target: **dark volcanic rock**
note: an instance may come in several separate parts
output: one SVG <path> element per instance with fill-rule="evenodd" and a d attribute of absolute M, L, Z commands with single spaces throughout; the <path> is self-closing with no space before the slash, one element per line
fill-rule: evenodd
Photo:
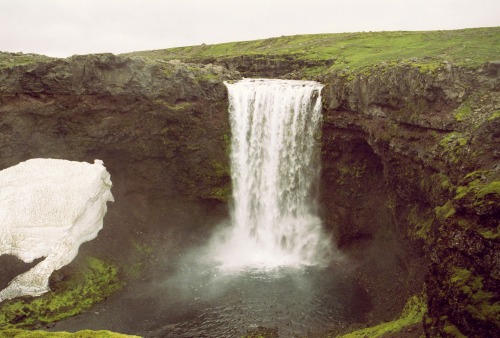
<path fill-rule="evenodd" d="M 218 150 L 225 147 L 228 131 L 226 91 L 221 81 L 239 76 L 217 66 L 200 66 L 169 62 L 152 63 L 141 59 L 124 58 L 108 54 L 81 56 L 0 70 L 0 131 L 0 168 L 6 168 L 28 158 L 39 157 L 61 158 L 83 161 L 91 161 L 95 158 L 102 159 L 112 175 L 116 190 L 141 191 L 163 195 L 184 195 L 196 198 L 220 198 L 213 192 L 228 184 L 228 178 L 221 168 L 228 168 L 226 155 Z"/>
<path fill-rule="evenodd" d="M 309 68 L 329 66 L 334 63 L 334 59 L 330 60 L 316 60 L 318 61 L 300 59 L 295 55 L 265 55 L 253 54 L 251 55 L 242 55 L 234 57 L 224 57 L 212 58 L 200 60 L 200 62 L 217 64 L 233 71 L 237 71 L 246 77 L 283 78 L 292 78 L 290 74 L 297 71 Z"/>
<path fill-rule="evenodd" d="M 335 234 L 338 245 L 365 269 L 382 272 L 365 281 L 367 290 L 374 293 L 374 304 L 382 313 L 376 319 L 390 320 L 398 313 L 408 295 L 421 292 L 424 278 L 429 310 L 425 325 L 426 334 L 433 337 L 460 334 L 489 337 L 498 332 L 500 269 L 499 245 L 500 117 L 500 85 L 498 61 L 493 61 L 474 71 L 446 63 L 436 70 L 424 72 L 410 64 L 382 65 L 363 72 L 338 72 L 310 78 L 324 83 L 324 109 L 321 194 L 321 212 L 326 224 Z M 227 95 L 222 80 L 240 78 L 239 73 L 227 70 L 221 66 L 155 61 L 104 54 L 72 57 L 0 69 L 0 170 L 32 157 L 48 157 L 91 162 L 96 158 L 102 159 L 111 174 L 116 201 L 106 216 L 107 225 L 97 240 L 94 249 L 115 252 L 133 251 L 133 241 L 155 245 L 167 236 L 176 237 L 168 231 L 160 236 L 153 235 L 151 227 L 166 228 L 173 223 L 192 227 L 204 238 L 208 230 L 195 228 L 227 200 L 229 189 Z M 299 74 L 298 69 L 328 64 L 305 64 L 292 56 L 261 57 L 253 55 L 226 59 L 201 60 L 219 64 L 248 76 L 283 77 Z M 185 246 L 185 238 L 176 238 L 177 247 Z M 128 240 L 111 240 L 117 236 Z"/>
<path fill-rule="evenodd" d="M 135 58 L 125 58 L 109 54 L 72 57 L 0 69 L 0 170 L 31 158 L 59 158 L 93 163 L 94 159 L 101 159 L 111 175 L 115 202 L 110 204 L 103 229 L 96 240 L 82 246 L 81 251 L 88 251 L 93 255 L 108 255 L 126 266 L 137 264 L 143 252 L 137 249 L 138 243 L 150 247 L 173 226 L 203 226 L 213 221 L 212 215 L 225 212 L 224 204 L 230 191 L 229 165 L 226 151 L 229 134 L 229 123 L 227 117 L 227 92 L 222 80 L 239 78 L 239 74 L 230 72 L 218 66 L 188 65 L 177 62 L 153 62 Z M 167 233 L 172 238 L 179 235 Z"/>
<path fill-rule="evenodd" d="M 499 278 L 498 272 L 500 268 L 499 241 L 500 169 L 498 165 L 500 106 L 499 80 L 490 63 L 477 71 L 463 69 L 447 64 L 437 71 L 423 74 L 417 69 L 404 64 L 392 67 L 382 66 L 372 69 L 369 74 L 359 74 L 350 78 L 340 72 L 318 79 L 326 85 L 324 92 L 323 165 L 323 203 L 326 207 L 326 218 L 336 230 L 340 246 L 353 248 L 357 254 L 368 255 L 366 247 L 378 243 L 395 254 L 415 281 L 426 275 L 426 290 L 429 312 L 425 327 L 428 335 L 432 337 L 461 333 L 476 337 L 494 336 L 500 327 Z M 419 264 L 418 257 L 429 263 L 429 269 Z"/>

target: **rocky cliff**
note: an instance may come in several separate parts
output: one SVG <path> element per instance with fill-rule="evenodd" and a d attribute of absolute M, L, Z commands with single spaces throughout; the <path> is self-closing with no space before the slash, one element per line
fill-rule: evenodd
<path fill-rule="evenodd" d="M 116 290 L 116 272 L 95 271 L 95 265 L 88 266 L 85 256 L 100 257 L 122 267 L 121 279 L 135 278 L 144 268 L 144 262 L 153 245 L 160 246 L 170 240 L 180 247 L 186 246 L 188 241 L 179 234 L 172 235 L 171 227 L 198 227 L 199 236 L 204 236 L 206 226 L 213 223 L 212 219 L 226 215 L 224 204 L 230 192 L 230 184 L 227 152 L 229 129 L 227 115 L 227 94 L 223 81 L 240 76 L 218 66 L 190 65 L 174 62 L 150 62 L 142 59 L 126 58 L 105 54 L 39 61 L 24 55 L 7 55 L 8 65 L 0 70 L 0 170 L 31 158 L 59 158 L 93 163 L 95 159 L 101 159 L 112 177 L 115 202 L 109 204 L 104 227 L 95 241 L 83 245 L 80 249 L 81 253 L 71 265 L 52 276 L 51 290 L 65 290 L 64 283 L 71 280 L 70 276 L 96 272 L 106 280 L 99 288 L 97 297 L 101 300 L 109 294 L 108 290 Z M 0 323 L 22 328 L 27 317 L 32 327 L 52 320 L 31 310 L 22 303 L 7 304 L 0 309 Z M 2 290 L 14 276 L 29 268 L 3 255 L 0 267 L 0 287 Z M 71 306 L 63 305 L 53 309 L 54 317 L 65 316 Z M 84 280 L 94 283 L 93 277 L 86 276 Z M 45 318 L 39 323 L 37 317 Z M 78 300 L 76 304 L 86 304 Z"/>
<path fill-rule="evenodd" d="M 374 265 L 386 265 L 385 275 L 372 277 L 377 283 L 367 283 L 368 288 L 382 288 L 374 302 L 404 302 L 400 296 L 422 291 L 424 279 L 428 305 L 424 331 L 430 336 L 494 336 L 500 324 L 499 282 L 500 274 L 499 238 L 500 194 L 499 136 L 500 124 L 500 67 L 498 62 L 490 62 L 475 68 L 466 68 L 446 62 L 432 69 L 422 69 L 409 62 L 383 63 L 359 72 L 336 71 L 308 77 L 324 84 L 323 171 L 321 189 L 322 212 L 326 225 L 335 233 L 338 246 L 368 268 Z M 75 56 L 64 60 L 47 60 L 0 70 L 0 170 L 32 157 L 48 157 L 84 161 L 103 160 L 111 175 L 117 202 L 114 217 L 111 209 L 109 236 L 128 233 L 130 238 L 144 230 L 146 222 L 162 223 L 165 215 L 143 216 L 154 207 L 153 198 L 190 201 L 201 219 L 227 199 L 229 190 L 227 153 L 229 136 L 226 92 L 222 80 L 240 78 L 238 70 L 249 76 L 304 77 L 297 69 L 302 65 L 294 59 L 252 63 L 253 57 L 234 58 L 229 61 L 205 60 L 205 65 L 105 55 Z M 391 279 L 396 287 L 386 286 Z"/>
<path fill-rule="evenodd" d="M 413 266 L 419 256 L 429 258 L 429 268 L 425 274 L 425 291 L 428 301 L 428 315 L 425 322 L 426 333 L 430 336 L 459 336 L 484 337 L 493 336 L 499 327 L 499 242 L 500 168 L 499 164 L 500 90 L 499 64 L 492 62 L 472 71 L 446 63 L 436 70 L 423 73 L 410 64 L 401 63 L 393 66 L 382 65 L 348 79 L 340 73 L 318 79 L 327 85 L 324 91 L 325 117 L 323 143 L 324 180 L 328 197 L 324 203 L 340 210 L 336 213 L 340 244 L 351 244 L 368 239 L 387 243 L 387 232 L 391 232 L 404 249 L 400 256 L 412 275 L 417 277 L 428 264 Z"/>
<path fill-rule="evenodd" d="M 2 69 L 0 73 L 0 110 L 2 117 L 0 123 L 0 167 L 4 168 L 29 158 L 38 157 L 63 158 L 82 161 L 91 161 L 95 158 L 103 159 L 113 176 L 117 190 L 136 191 L 211 199 L 225 198 L 221 192 L 228 182 L 225 171 L 228 165 L 224 150 L 228 135 L 226 91 L 222 81 L 235 78 L 234 74 L 218 66 L 185 65 L 178 62 L 147 62 L 141 59 L 124 58 L 105 54 L 103 55 L 77 56 L 67 59 L 36 63 Z"/>

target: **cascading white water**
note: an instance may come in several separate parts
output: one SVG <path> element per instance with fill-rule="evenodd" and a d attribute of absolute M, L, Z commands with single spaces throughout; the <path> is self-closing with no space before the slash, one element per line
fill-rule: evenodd
<path fill-rule="evenodd" d="M 218 245 L 220 250 L 217 257 L 222 263 L 223 267 L 234 268 L 254 267 L 263 268 L 286 266 L 314 265 L 324 263 L 330 252 L 330 239 L 323 233 L 321 221 L 317 215 L 316 194 L 320 166 L 318 141 L 321 121 L 321 84 L 309 81 L 254 79 L 245 79 L 240 81 L 226 83 L 229 94 L 229 108 L 232 136 L 231 165 L 233 189 L 233 202 L 232 225 L 222 244 Z"/>

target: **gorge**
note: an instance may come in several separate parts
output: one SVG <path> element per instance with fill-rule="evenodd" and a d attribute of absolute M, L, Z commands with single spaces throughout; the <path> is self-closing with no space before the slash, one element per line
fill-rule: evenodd
<path fill-rule="evenodd" d="M 123 328 L 117 318 L 134 324 L 134 316 L 126 313 L 126 305 L 134 304 L 136 312 L 150 313 L 149 321 L 155 320 L 154 291 L 162 288 L 158 281 L 189 267 L 182 263 L 192 247 L 203 247 L 217 225 L 228 219 L 231 194 L 228 94 L 223 82 L 249 77 L 281 78 L 316 81 L 322 84 L 321 173 L 319 179 L 318 215 L 339 249 L 349 262 L 336 270 L 339 278 L 320 275 L 315 277 L 323 304 L 343 304 L 335 295 L 355 295 L 346 301 L 358 309 L 330 327 L 323 323 L 301 335 L 320 336 L 335 335 L 398 318 L 407 300 L 415 295 L 423 297 L 427 310 L 423 321 L 400 333 L 408 335 L 490 337 L 499 327 L 499 173 L 500 61 L 479 46 L 498 46 L 499 28 L 423 34 L 420 41 L 452 41 L 465 35 L 468 44 L 479 43 L 466 57 L 448 46 L 446 53 L 432 54 L 425 44 L 421 56 L 417 47 L 398 50 L 396 59 L 388 57 L 368 64 L 355 63 L 357 59 L 345 53 L 364 47 L 380 54 L 376 41 L 397 41 L 408 38 L 404 34 L 332 36 L 328 46 L 339 49 L 328 55 L 299 36 L 259 41 L 254 52 L 237 55 L 208 55 L 210 46 L 195 46 L 190 49 L 119 56 L 107 54 L 55 59 L 26 55 L 1 53 L 0 88 L 0 169 L 7 168 L 30 158 L 43 157 L 92 162 L 96 157 L 103 160 L 113 179 L 114 204 L 109 205 L 104 228 L 95 240 L 83 245 L 75 261 L 52 275 L 50 286 L 54 293 L 66 288 L 65 284 L 81 271 L 98 271 L 86 258 L 95 256 L 119 268 L 117 273 L 105 264 L 110 277 L 103 285 L 122 290 L 102 296 L 109 299 L 76 317 L 54 324 L 30 310 L 11 301 L 0 304 L 2 328 L 38 328 L 60 330 L 75 328 L 108 329 L 126 333 L 147 335 L 141 329 Z M 0 288 L 25 267 L 10 258 L 0 257 Z M 256 323 L 247 335 L 287 336 L 282 329 Z M 268 55 L 257 47 L 292 46 L 298 40 L 300 49 Z M 284 274 L 276 291 L 290 282 Z M 336 286 L 334 281 L 347 277 L 349 283 Z M 301 317 L 300 311 L 292 312 L 290 319 Z M 460 53 L 469 49 L 460 45 Z"/>

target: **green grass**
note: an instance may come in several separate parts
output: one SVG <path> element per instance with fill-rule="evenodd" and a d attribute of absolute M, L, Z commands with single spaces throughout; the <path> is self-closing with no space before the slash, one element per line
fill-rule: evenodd
<path fill-rule="evenodd" d="M 470 68 L 475 68 L 488 61 L 497 60 L 500 53 L 500 27 L 490 27 L 455 30 L 410 32 L 406 31 L 345 33 L 285 36 L 260 40 L 222 43 L 222 44 L 191 46 L 149 51 L 139 51 L 123 55 L 140 56 L 151 59 L 173 60 L 178 59 L 185 61 L 206 63 L 215 60 L 230 59 L 241 56 L 248 56 L 257 60 L 304 61 L 303 73 L 310 76 L 320 75 L 333 71 L 347 70 L 349 72 L 356 72 L 368 69 L 378 65 L 402 63 L 419 69 L 423 74 L 444 66 L 444 61 Z M 53 59 L 44 55 L 0 52 L 0 69 Z M 203 75 L 203 80 L 210 81 L 215 75 L 208 72 Z M 170 73 L 175 66 L 168 66 L 165 72 Z M 457 118 L 462 119 L 460 113 Z"/>
<path fill-rule="evenodd" d="M 17 66 L 30 64 L 42 61 L 48 61 L 53 58 L 42 55 L 34 54 L 12 53 L 0 52 L 0 69 L 13 67 Z"/>
<path fill-rule="evenodd" d="M 143 56 L 147 58 L 168 60 L 179 59 L 186 61 L 208 61 L 215 58 L 222 59 L 234 58 L 243 55 L 253 56 L 257 59 L 262 58 L 282 60 L 291 59 L 309 61 L 326 61 L 332 65 L 316 67 L 313 71 L 317 73 L 345 69 L 358 70 L 382 63 L 392 64 L 402 61 L 420 69 L 424 72 L 431 71 L 443 65 L 443 60 L 467 67 L 474 68 L 488 61 L 497 60 L 500 53 L 500 27 L 443 31 L 405 32 L 407 31 L 326 34 L 286 36 L 261 40 L 237 42 L 209 45 L 203 45 L 130 53 L 125 55 Z"/>

